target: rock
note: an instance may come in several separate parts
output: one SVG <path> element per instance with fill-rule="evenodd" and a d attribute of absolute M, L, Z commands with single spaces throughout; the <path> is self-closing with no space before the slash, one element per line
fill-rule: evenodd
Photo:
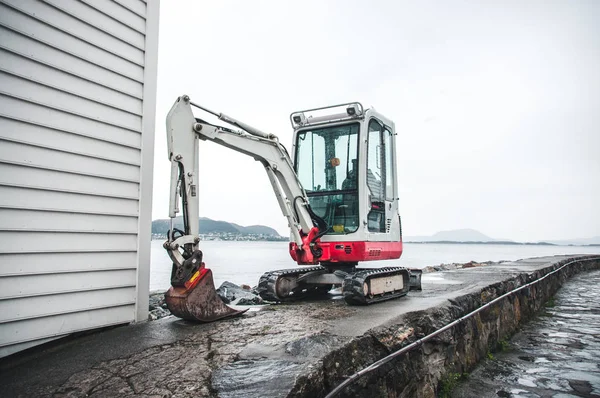
<path fill-rule="evenodd" d="M 306 337 L 287 343 L 285 350 L 286 353 L 295 357 L 312 358 L 319 358 L 325 355 L 334 348 L 340 346 L 342 339 L 339 337 L 326 334 L 319 334 L 307 337 Z"/>
<path fill-rule="evenodd" d="M 470 261 L 470 262 L 462 264 L 460 263 L 441 264 L 432 266 L 427 266 L 421 269 L 423 273 L 438 272 L 466 268 L 470 268 L 483 266 L 495 263 L 491 261 L 483 262 Z"/>
<path fill-rule="evenodd" d="M 152 293 L 149 297 L 149 313 L 148 320 L 156 320 L 171 315 L 170 311 L 168 310 L 167 305 L 165 301 L 163 293 Z"/>
<path fill-rule="evenodd" d="M 241 360 L 228 364 L 217 369 L 212 373 L 211 382 L 213 391 L 218 391 L 219 397 L 282 397 L 287 396 L 288 392 L 294 385 L 297 374 L 302 365 L 297 363 L 285 360 L 281 360 L 266 359 L 264 360 Z"/>
<path fill-rule="evenodd" d="M 458 265 L 453 263 L 451 264 L 442 264 L 441 267 L 444 270 L 454 270 L 458 268 Z"/>
<path fill-rule="evenodd" d="M 576 392 L 582 395 L 587 396 L 591 394 L 593 390 L 592 386 L 589 381 L 581 380 L 575 380 L 569 379 L 568 382 L 571 388 Z"/>
<path fill-rule="evenodd" d="M 255 296 L 255 297 L 251 299 L 245 298 L 240 298 L 236 303 L 236 305 L 259 305 L 263 304 L 263 300 L 259 296 Z"/>
<path fill-rule="evenodd" d="M 263 303 L 263 300 L 256 293 L 255 295 L 252 291 L 227 281 L 222 283 L 220 287 L 217 289 L 217 293 L 222 300 L 227 304 L 240 305 L 259 305 Z M 249 288 L 250 286 L 244 285 L 245 286 Z"/>
<path fill-rule="evenodd" d="M 163 318 L 168 316 L 171 315 L 170 311 L 166 310 L 161 307 L 157 307 L 155 308 L 149 312 L 149 320 L 154 320 Z"/>
<path fill-rule="evenodd" d="M 149 297 L 149 310 L 151 311 L 154 309 L 159 307 L 166 308 L 166 303 L 164 297 L 164 293 L 151 293 Z"/>

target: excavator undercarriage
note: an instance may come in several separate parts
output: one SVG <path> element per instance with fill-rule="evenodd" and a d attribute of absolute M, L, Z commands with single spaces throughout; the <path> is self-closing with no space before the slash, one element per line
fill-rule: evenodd
<path fill-rule="evenodd" d="M 341 286 L 341 290 L 344 300 L 350 305 L 364 305 L 393 299 L 404 296 L 411 290 L 421 290 L 421 277 L 422 271 L 417 269 L 412 270 L 401 267 L 371 268 L 358 268 L 352 267 L 348 272 L 338 269 L 332 272 L 327 267 L 321 266 L 279 270 L 268 272 L 261 276 L 257 290 L 264 300 L 278 302 L 294 301 L 321 296 L 328 293 L 334 286 Z"/>

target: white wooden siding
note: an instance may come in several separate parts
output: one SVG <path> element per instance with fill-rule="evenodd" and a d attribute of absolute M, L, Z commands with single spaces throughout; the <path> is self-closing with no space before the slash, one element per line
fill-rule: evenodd
<path fill-rule="evenodd" d="M 151 198 L 158 29 L 158 1 L 121 0 L 0 0 L 0 357 L 79 331 L 146 319 L 147 313 Z"/>
<path fill-rule="evenodd" d="M 4 266 L 2 276 L 35 275 L 59 273 L 95 271 L 129 269 L 135 269 L 135 261 L 136 255 L 135 251 L 126 251 L 122 252 L 114 251 L 103 251 L 91 256 L 87 252 L 47 253 L 32 253 L 27 255 L 27 260 L 25 263 L 21 254 L 4 254 L 0 255 L 0 261 Z"/>

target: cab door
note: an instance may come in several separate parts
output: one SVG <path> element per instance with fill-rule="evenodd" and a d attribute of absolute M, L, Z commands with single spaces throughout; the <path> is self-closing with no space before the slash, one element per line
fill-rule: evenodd
<path fill-rule="evenodd" d="M 368 192 L 368 199 L 367 204 L 368 208 L 367 223 L 368 232 L 372 234 L 381 234 L 381 240 L 391 240 L 389 235 L 393 228 L 398 213 L 396 197 L 395 156 L 394 135 L 393 126 L 387 126 L 377 119 L 373 118 L 368 122 L 366 176 Z"/>
<path fill-rule="evenodd" d="M 394 126 L 384 126 L 383 132 L 384 150 L 385 160 L 384 158 L 385 168 L 386 197 L 385 201 L 386 205 L 386 232 L 390 241 L 396 241 L 401 240 L 401 228 L 400 223 L 397 181 L 396 170 L 397 172 L 396 153 L 396 136 Z"/>

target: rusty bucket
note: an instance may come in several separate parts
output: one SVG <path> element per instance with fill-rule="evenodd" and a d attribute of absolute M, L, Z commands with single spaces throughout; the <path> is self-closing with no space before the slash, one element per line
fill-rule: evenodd
<path fill-rule="evenodd" d="M 186 286 L 175 287 L 171 287 L 165 295 L 165 300 L 168 308 L 172 314 L 180 318 L 187 320 L 203 322 L 209 322 L 228 317 L 240 315 L 248 310 L 236 310 L 226 305 L 217 294 L 216 291 L 211 270 L 206 268 L 201 268 L 194 276 Z"/>

